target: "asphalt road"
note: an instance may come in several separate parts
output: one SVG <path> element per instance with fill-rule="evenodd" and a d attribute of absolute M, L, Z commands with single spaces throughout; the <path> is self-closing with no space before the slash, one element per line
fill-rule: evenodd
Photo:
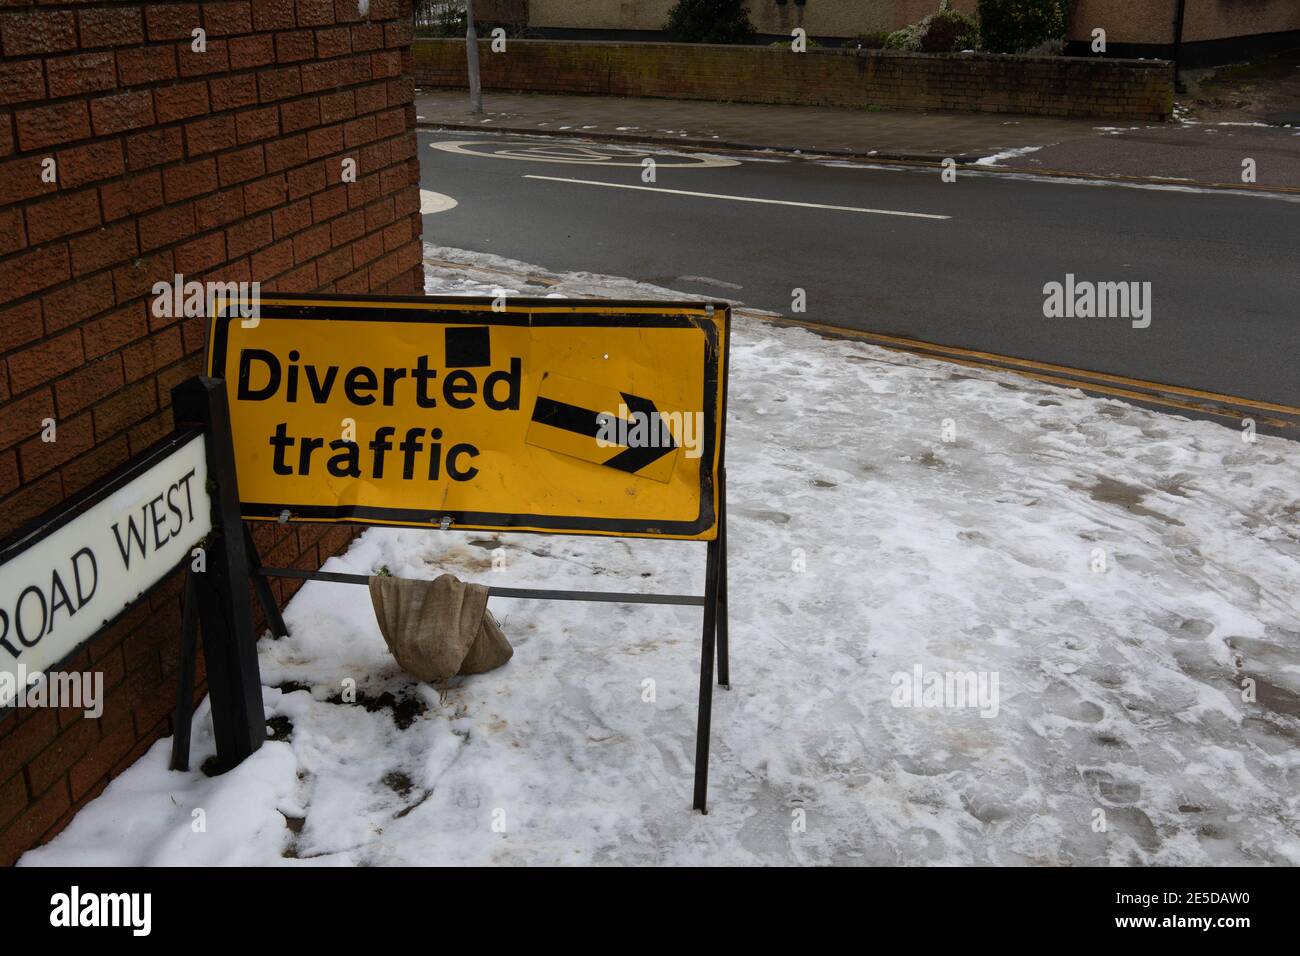
<path fill-rule="evenodd" d="M 956 182 L 943 182 L 937 170 L 883 169 L 857 164 L 735 156 L 738 164 L 713 166 L 654 147 L 655 181 L 643 181 L 642 156 L 610 147 L 440 131 L 419 134 L 422 188 L 455 198 L 457 207 L 424 217 L 424 239 L 437 244 L 511 257 L 558 271 L 591 271 L 641 280 L 704 296 L 721 296 L 803 319 L 1290 405 L 1300 404 L 1300 198 L 1132 188 L 958 172 Z M 1136 329 L 1129 317 L 1044 317 L 1045 283 L 1065 281 L 1068 273 L 1078 281 L 1150 283 L 1150 325 Z M 807 312 L 792 311 L 796 288 L 806 290 Z M 453 141 L 471 145 L 435 149 Z"/>

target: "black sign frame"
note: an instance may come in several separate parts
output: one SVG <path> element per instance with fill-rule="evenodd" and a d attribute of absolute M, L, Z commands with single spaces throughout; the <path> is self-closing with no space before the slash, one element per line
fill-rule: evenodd
<path fill-rule="evenodd" d="M 726 525 L 726 424 L 730 371 L 731 315 L 729 305 L 694 301 L 568 299 L 564 302 L 604 307 L 604 316 L 617 315 L 621 309 L 656 307 L 723 312 L 723 346 L 716 363 L 721 375 L 721 395 L 716 408 L 717 533 L 706 544 L 704 595 L 689 595 L 488 587 L 489 596 L 549 600 L 697 606 L 703 608 L 701 655 L 694 777 L 693 808 L 706 815 L 709 752 L 714 676 L 722 687 L 730 689 Z M 369 583 L 368 576 L 263 566 L 250 536 L 244 533 L 242 549 L 273 634 L 288 635 L 265 580 L 274 577 L 361 585 Z M 184 385 L 203 388 L 210 427 L 224 432 L 210 446 L 226 450 L 225 462 L 214 461 L 211 470 L 220 486 L 235 488 L 233 443 L 224 380 L 203 376 Z M 324 304 L 339 301 L 372 300 L 375 318 L 417 322 L 420 316 L 405 310 L 383 310 L 384 302 L 461 305 L 483 300 L 464 296 L 347 296 L 295 293 L 292 298 Z M 214 343 L 227 341 L 217 333 L 239 317 L 232 308 L 210 319 L 208 369 L 224 367 L 224 353 L 213 355 Z M 249 515 L 237 500 L 231 506 L 235 516 L 287 518 L 283 506 L 257 507 L 268 514 Z M 555 299 L 519 297 L 510 299 L 515 308 L 556 306 Z M 466 312 L 461 320 L 466 324 L 485 325 L 483 312 Z M 177 727 L 188 726 L 188 715 L 178 697 Z M 515 533 L 548 534 L 581 533 L 518 528 Z M 712 377 L 706 400 L 718 395 L 718 378 Z M 259 320 L 282 312 L 279 306 L 272 312 L 259 307 Z M 517 313 L 516 324 L 526 324 L 530 317 L 526 311 Z M 182 765 L 179 742 L 173 756 L 173 766 Z M 702 469 L 703 478 L 712 482 L 713 471 Z M 713 501 L 712 493 L 702 496 L 702 506 Z M 710 453 L 715 429 L 708 429 Z M 716 352 L 716 338 L 709 339 Z M 251 662 L 256 674 L 256 655 Z M 614 530 L 606 536 L 620 536 Z M 622 536 L 636 536 L 624 530 Z"/>

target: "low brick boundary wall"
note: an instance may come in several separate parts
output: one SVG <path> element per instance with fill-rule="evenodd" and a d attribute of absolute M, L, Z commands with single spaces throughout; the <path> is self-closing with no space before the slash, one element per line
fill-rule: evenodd
<path fill-rule="evenodd" d="M 859 108 L 925 109 L 1015 113 L 1119 120 L 1162 121 L 1170 115 L 1173 102 L 1173 71 L 1170 62 L 1076 57 L 1029 57 L 983 54 L 919 54 L 884 51 L 816 49 L 800 55 L 783 48 L 687 44 L 528 40 L 510 39 L 504 52 L 494 54 L 487 40 L 479 42 L 483 87 L 512 92 L 571 93 Z M 416 39 L 414 46 L 414 77 L 419 87 L 466 87 L 466 45 L 459 39 Z"/>

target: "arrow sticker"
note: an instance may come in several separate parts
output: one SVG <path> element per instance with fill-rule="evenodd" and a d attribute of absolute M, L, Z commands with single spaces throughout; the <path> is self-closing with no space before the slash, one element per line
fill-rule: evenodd
<path fill-rule="evenodd" d="M 639 477 L 665 482 L 670 479 L 679 445 L 653 400 L 626 392 L 559 376 L 548 375 L 536 400 L 526 440 L 530 444 Z"/>

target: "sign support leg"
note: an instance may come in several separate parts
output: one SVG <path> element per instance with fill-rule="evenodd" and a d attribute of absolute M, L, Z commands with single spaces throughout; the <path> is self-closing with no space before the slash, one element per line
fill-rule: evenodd
<path fill-rule="evenodd" d="M 258 551 L 246 524 L 243 524 L 243 538 L 249 566 L 255 590 L 266 619 L 268 627 L 274 636 L 280 638 L 289 635 L 267 577 L 260 573 L 262 565 Z"/>
<path fill-rule="evenodd" d="M 719 540 L 715 539 L 707 544 L 705 599 L 697 728 L 693 808 L 707 814 L 706 804 L 715 644 L 718 605 L 719 561 Z"/>
<path fill-rule="evenodd" d="M 187 569 L 183 595 L 182 629 L 180 655 L 178 670 L 177 698 L 174 720 L 173 748 L 170 770 L 188 771 L 191 739 L 194 689 L 198 631 L 197 612 L 197 592 L 194 572 Z"/>
<path fill-rule="evenodd" d="M 261 747 L 267 736 L 248 582 L 250 575 L 245 552 L 225 383 L 211 377 L 196 377 L 179 384 L 171 394 L 177 424 L 200 425 L 205 428 L 209 478 L 213 485 L 214 527 L 206 545 L 205 572 L 194 575 L 218 756 L 223 770 L 231 768 Z"/>
<path fill-rule="evenodd" d="M 719 480 L 718 575 L 717 598 L 717 634 L 718 684 L 726 688 L 730 689 L 728 631 L 727 594 L 727 581 L 728 575 L 726 529 L 726 476 L 725 467 L 720 469 Z"/>

